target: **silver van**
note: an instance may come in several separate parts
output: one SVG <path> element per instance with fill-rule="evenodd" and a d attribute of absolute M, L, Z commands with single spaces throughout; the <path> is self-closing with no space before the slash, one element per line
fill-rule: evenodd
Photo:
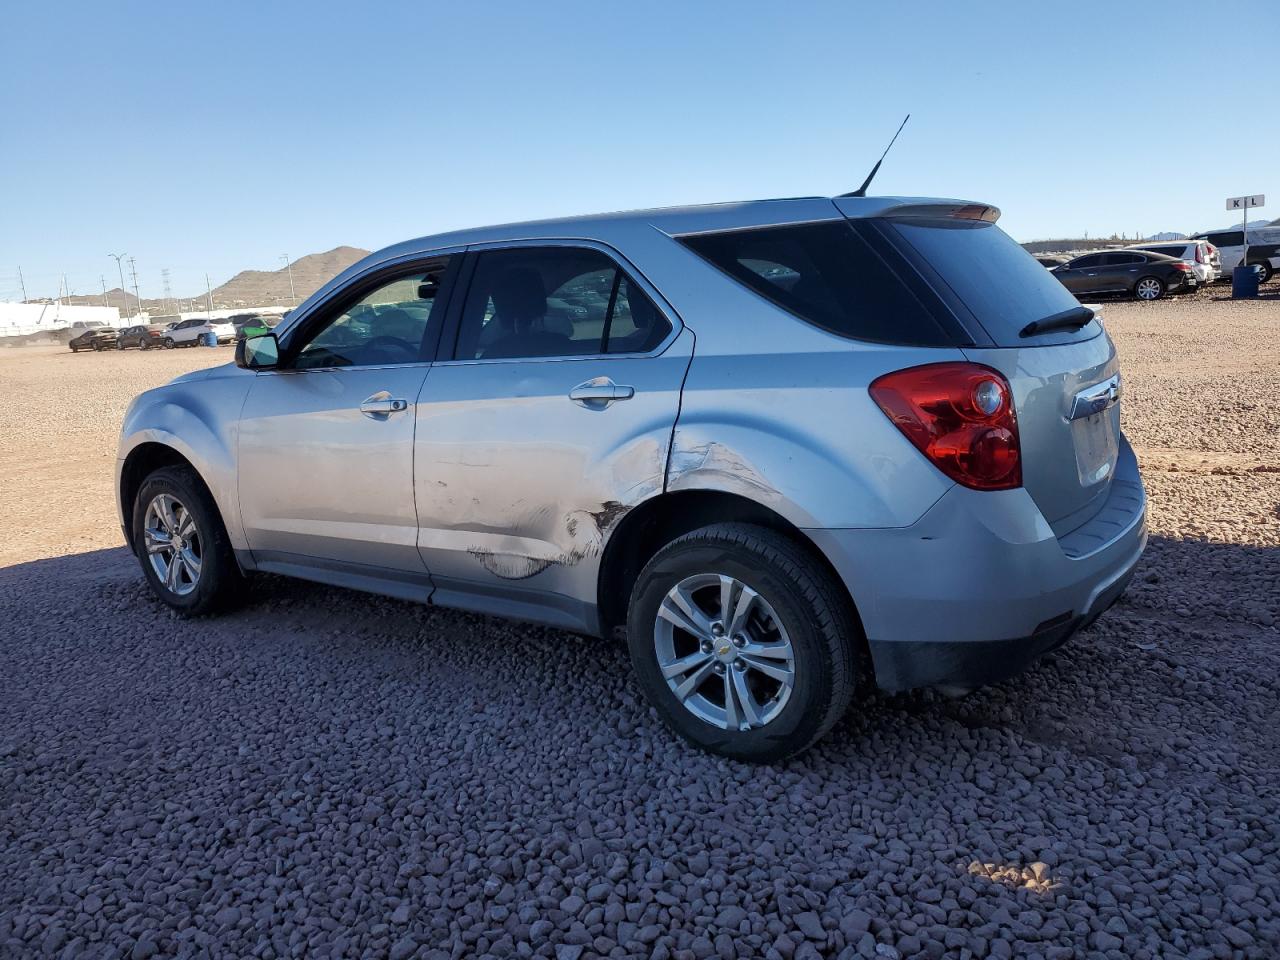
<path fill-rule="evenodd" d="M 191 373 L 135 399 L 124 420 L 116 473 L 122 528 L 158 598 L 182 614 L 207 614 L 243 595 L 242 577 L 259 570 L 605 636 L 625 635 L 639 686 L 673 729 L 700 747 L 743 760 L 775 760 L 806 748 L 874 685 L 892 691 L 935 686 L 955 693 L 1011 676 L 1096 617 L 1121 595 L 1145 545 L 1145 496 L 1133 453 L 1120 431 L 1121 380 L 1114 346 L 1097 317 L 995 225 L 999 211 L 986 204 L 937 199 L 848 197 L 790 199 L 635 212 L 475 229 L 415 240 L 374 253 L 324 286 L 273 332 L 239 342 L 235 363 Z"/>

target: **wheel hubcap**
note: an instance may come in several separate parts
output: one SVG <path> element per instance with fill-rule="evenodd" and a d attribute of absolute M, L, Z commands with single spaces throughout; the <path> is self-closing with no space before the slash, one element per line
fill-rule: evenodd
<path fill-rule="evenodd" d="M 1159 286 L 1157 282 L 1153 280 L 1142 280 L 1138 286 L 1138 294 L 1140 298 L 1148 300 L 1156 298 L 1159 293 Z"/>
<path fill-rule="evenodd" d="M 721 574 L 699 574 L 680 581 L 669 591 L 659 607 L 654 630 L 655 655 L 661 671 L 676 699 L 694 716 L 721 729 L 743 731 L 761 727 L 778 717 L 792 694 L 795 678 L 794 648 L 774 609 L 755 590 L 735 578 Z"/>
<path fill-rule="evenodd" d="M 156 576 L 168 591 L 179 596 L 189 595 L 198 586 L 202 565 L 202 543 L 193 515 L 178 499 L 169 494 L 158 494 L 148 505 L 144 517 L 144 544 L 149 562 Z"/>

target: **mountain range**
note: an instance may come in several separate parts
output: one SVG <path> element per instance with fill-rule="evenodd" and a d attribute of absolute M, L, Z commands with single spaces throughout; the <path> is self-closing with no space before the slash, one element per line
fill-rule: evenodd
<path fill-rule="evenodd" d="M 367 250 L 349 246 L 340 246 L 331 250 L 301 257 L 291 264 L 292 290 L 290 284 L 290 268 L 283 267 L 271 271 L 243 270 L 210 292 L 214 309 L 231 309 L 239 307 L 290 306 L 300 303 L 330 279 L 368 254 Z M 153 316 L 207 309 L 208 298 L 203 290 L 193 295 L 172 298 L 142 298 L 142 310 Z M 139 300 L 133 294 L 117 287 L 106 292 L 106 304 L 118 308 L 126 316 L 137 312 Z M 68 297 L 63 301 L 70 304 L 99 306 L 103 304 L 103 294 Z"/>

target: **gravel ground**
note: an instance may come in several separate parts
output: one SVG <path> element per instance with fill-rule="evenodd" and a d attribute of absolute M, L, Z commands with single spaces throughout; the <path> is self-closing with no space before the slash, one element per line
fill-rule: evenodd
<path fill-rule="evenodd" d="M 0 351 L 0 619 L 0 956 L 472 957 L 477 956 L 812 957 L 1275 957 L 1280 954 L 1280 503 L 1280 300 L 1235 304 L 1204 295 L 1151 305 L 1108 303 L 1105 316 L 1124 359 L 1126 429 L 1138 448 L 1151 498 L 1152 544 L 1127 598 L 1089 631 L 1021 677 L 954 702 L 926 693 L 864 699 L 816 749 L 781 767 L 750 767 L 695 753 L 669 735 L 638 697 L 619 646 L 545 630 L 273 578 L 260 578 L 245 609 L 218 621 L 179 622 L 150 598 L 114 524 L 110 472 L 118 421 L 128 397 L 187 368 L 226 359 L 226 351 L 76 356 L 53 350 Z"/>

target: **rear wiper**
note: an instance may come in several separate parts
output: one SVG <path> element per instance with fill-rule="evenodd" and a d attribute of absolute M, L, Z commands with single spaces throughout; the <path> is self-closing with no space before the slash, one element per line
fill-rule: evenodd
<path fill-rule="evenodd" d="M 1027 324 L 1019 333 L 1019 337 L 1026 338 L 1050 331 L 1061 329 L 1078 329 L 1084 327 L 1094 319 L 1095 315 L 1094 311 L 1084 306 L 1077 306 Z"/>

